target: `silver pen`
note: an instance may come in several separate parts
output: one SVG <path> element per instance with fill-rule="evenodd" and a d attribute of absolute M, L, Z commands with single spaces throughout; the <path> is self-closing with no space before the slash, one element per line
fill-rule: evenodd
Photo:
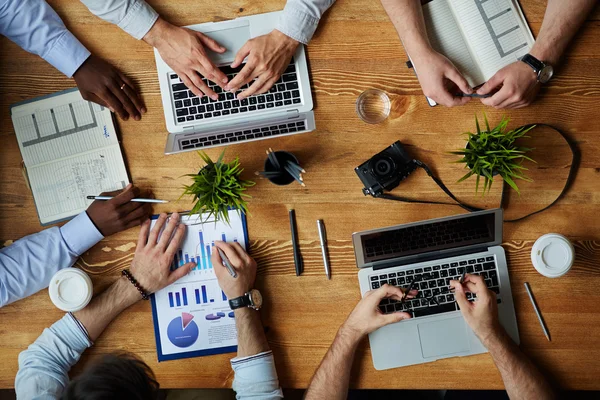
<path fill-rule="evenodd" d="M 237 278 L 237 274 L 235 270 L 231 264 L 229 260 L 224 253 L 220 248 L 217 248 L 224 265 L 227 269 L 229 273 L 233 278 Z"/>
<path fill-rule="evenodd" d="M 525 282 L 524 285 L 526 289 L 528 295 L 533 306 L 535 312 L 545 335 L 548 341 L 551 341 L 549 333 L 536 303 L 534 299 L 528 283 L 529 282 Z"/>
<path fill-rule="evenodd" d="M 325 229 L 324 225 L 323 220 L 317 220 L 317 224 L 319 233 L 320 243 L 325 269 L 326 274 L 328 279 L 331 279 L 331 272 L 327 252 L 327 241 Z"/>

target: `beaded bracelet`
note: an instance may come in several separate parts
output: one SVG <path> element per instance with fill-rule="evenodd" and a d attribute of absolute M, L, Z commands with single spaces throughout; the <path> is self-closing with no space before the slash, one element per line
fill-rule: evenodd
<path fill-rule="evenodd" d="M 147 293 L 135 279 L 132 275 L 128 269 L 126 269 L 122 271 L 122 275 L 124 275 L 135 287 L 140 293 L 142 297 L 143 300 L 148 300 L 149 298 L 148 294 Z"/>

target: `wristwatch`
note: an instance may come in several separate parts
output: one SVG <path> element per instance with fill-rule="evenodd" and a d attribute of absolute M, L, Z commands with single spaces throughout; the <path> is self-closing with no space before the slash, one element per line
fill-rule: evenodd
<path fill-rule="evenodd" d="M 257 289 L 253 289 L 246 293 L 242 296 L 229 300 L 229 304 L 231 309 L 233 310 L 244 307 L 249 307 L 258 310 L 262 307 L 263 299 L 261 294 Z"/>
<path fill-rule="evenodd" d="M 547 83 L 551 79 L 553 75 L 554 71 L 552 66 L 543 62 L 539 60 L 535 57 L 530 54 L 526 54 L 519 59 L 519 60 L 530 66 L 534 71 L 537 76 L 537 81 L 543 84 Z"/>

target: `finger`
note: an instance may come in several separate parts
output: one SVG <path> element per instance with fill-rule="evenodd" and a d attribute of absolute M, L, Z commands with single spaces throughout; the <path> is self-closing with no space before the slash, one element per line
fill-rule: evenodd
<path fill-rule="evenodd" d="M 413 298 L 418 294 L 418 290 L 414 289 L 409 292 L 404 294 L 408 298 Z"/>
<path fill-rule="evenodd" d="M 455 299 L 458 304 L 460 309 L 463 310 L 468 310 L 471 305 L 467 299 L 466 296 L 463 286 L 464 285 L 461 285 L 459 281 L 455 280 L 451 280 L 450 285 L 452 287 L 455 289 L 454 295 Z"/>
<path fill-rule="evenodd" d="M 470 97 L 459 97 L 455 96 L 446 89 L 443 90 L 433 99 L 437 102 L 447 107 L 451 107 L 456 106 L 463 105 L 470 101 Z"/>
<path fill-rule="evenodd" d="M 520 101 L 518 98 L 514 97 L 509 97 L 503 102 L 496 106 L 496 108 L 501 109 L 511 108 Z"/>
<path fill-rule="evenodd" d="M 226 48 L 220 45 L 216 40 L 198 32 L 198 35 L 202 43 L 211 50 L 215 52 L 222 53 L 226 51 Z"/>
<path fill-rule="evenodd" d="M 235 78 L 230 81 L 225 88 L 225 90 L 232 91 L 237 91 L 239 88 L 253 80 L 255 72 L 254 66 L 251 64 L 246 64 L 242 69 L 235 77 Z"/>
<path fill-rule="evenodd" d="M 172 240 L 168 243 L 168 247 L 166 248 L 165 252 L 169 257 L 173 257 L 180 247 L 180 245 L 185 235 L 186 230 L 187 226 L 184 224 L 179 224 L 176 228 Z"/>
<path fill-rule="evenodd" d="M 247 41 L 237 53 L 231 65 L 232 68 L 236 68 L 240 66 L 245 58 L 250 54 L 252 47 L 251 41 Z"/>
<path fill-rule="evenodd" d="M 483 290 L 487 289 L 484 278 L 478 275 L 465 274 L 465 283 L 472 283 L 473 285 L 472 287 L 468 286 L 470 291 L 474 293 L 477 293 Z"/>
<path fill-rule="evenodd" d="M 391 285 L 385 284 L 376 290 L 375 290 L 372 296 L 370 296 L 371 302 L 378 304 L 383 298 L 395 296 L 400 300 L 404 295 L 403 291 L 398 287 L 393 286 Z"/>
<path fill-rule="evenodd" d="M 199 74 L 193 71 L 188 77 L 192 82 L 195 87 L 199 89 L 199 93 L 194 92 L 197 96 L 201 97 L 205 94 L 214 100 L 218 100 L 218 96 L 208 85 L 201 77 Z M 200 70 L 200 75 L 206 76 L 203 66 L 198 65 L 197 69 Z"/>
<path fill-rule="evenodd" d="M 111 109 L 114 113 L 114 110 L 109 107 L 104 101 L 94 94 L 92 93 L 88 93 L 87 96 L 88 101 L 91 101 L 102 106 Z"/>
<path fill-rule="evenodd" d="M 134 210 L 122 215 L 121 220 L 126 224 L 134 220 L 138 220 L 145 216 L 149 216 L 149 211 L 147 207 L 146 207 L 141 203 L 131 203 L 139 206 L 134 209 Z"/>
<path fill-rule="evenodd" d="M 146 114 L 147 110 L 144 105 L 133 82 L 126 76 L 119 72 L 120 77 L 126 84 L 124 88 L 125 93 L 130 99 L 134 104 L 136 108 L 141 114 Z"/>
<path fill-rule="evenodd" d="M 133 119 L 137 121 L 141 119 L 141 115 L 140 113 L 131 100 L 127 95 L 124 90 L 128 85 L 125 83 L 121 83 L 119 87 L 115 82 L 111 88 L 113 93 L 118 99 L 121 103 L 126 111 Z"/>
<path fill-rule="evenodd" d="M 384 323 L 380 325 L 383 326 L 393 323 L 399 322 L 403 320 L 412 318 L 411 315 L 405 312 L 396 312 L 382 315 L 379 317 L 383 322 Z"/>
<path fill-rule="evenodd" d="M 174 232 L 178 225 L 179 219 L 179 214 L 176 212 L 172 214 L 167 223 L 164 230 L 161 235 L 159 239 L 158 246 L 159 249 L 164 250 L 167 248 Z"/>
<path fill-rule="evenodd" d="M 506 101 L 509 97 L 509 90 L 507 86 L 503 86 L 501 89 L 492 96 L 488 98 L 485 98 L 481 99 L 482 104 L 493 107 L 497 107 L 502 103 Z"/>
<path fill-rule="evenodd" d="M 237 97 L 239 100 L 249 97 L 257 92 L 257 90 L 263 86 L 265 79 L 266 78 L 261 75 L 250 85 L 248 89 L 246 89 L 240 93 Z"/>
<path fill-rule="evenodd" d="M 139 249 L 143 248 L 146 244 L 148 239 L 148 235 L 150 231 L 151 221 L 152 220 L 148 219 L 142 224 L 138 238 L 137 248 Z"/>
<path fill-rule="evenodd" d="M 155 225 L 151 231 L 150 232 L 148 239 L 148 245 L 149 245 L 153 246 L 157 244 L 158 237 L 167 219 L 167 214 L 165 213 L 161 213 L 156 221 Z"/>
<path fill-rule="evenodd" d="M 110 88 L 105 88 L 102 92 L 98 94 L 99 97 L 104 101 L 105 101 L 109 108 L 111 108 L 121 119 L 125 120 L 129 120 L 129 115 L 123 106 L 121 102 L 113 93 Z M 117 86 L 116 90 L 120 90 Z"/>
<path fill-rule="evenodd" d="M 502 84 L 504 80 L 504 76 L 500 73 L 496 73 L 495 75 L 491 77 L 488 81 L 477 90 L 477 94 L 484 95 L 488 94 L 494 90 Z"/>
<path fill-rule="evenodd" d="M 175 282 L 186 275 L 190 272 L 198 265 L 194 262 L 189 262 L 178 268 L 172 272 L 169 276 L 169 284 Z"/>
<path fill-rule="evenodd" d="M 202 92 L 195 84 L 192 80 L 187 74 L 188 73 L 179 72 L 178 75 L 185 86 L 197 96 L 202 97 L 205 93 Z M 209 97 L 213 98 L 215 100 L 219 97 L 212 90 L 208 89 L 209 92 L 211 93 Z M 195 71 L 191 71 L 192 74 L 197 76 L 196 72 Z M 204 84 L 201 79 L 199 80 Z"/>
<path fill-rule="evenodd" d="M 215 247 L 222 250 L 226 256 L 233 266 L 239 268 L 243 267 L 244 263 L 237 250 L 231 245 L 225 242 L 219 241 L 215 241 Z M 217 256 L 217 263 L 220 263 L 221 266 L 223 262 L 218 251 L 214 251 L 213 254 Z"/>
<path fill-rule="evenodd" d="M 247 252 L 241 245 L 240 243 L 236 242 L 230 245 L 235 249 L 239 256 L 242 260 L 248 263 L 251 261 L 251 258 Z"/>
<path fill-rule="evenodd" d="M 470 94 L 473 93 L 473 89 L 470 86 L 467 81 L 461 73 L 457 69 L 453 68 L 446 72 L 445 76 L 450 80 L 464 93 Z"/>
<path fill-rule="evenodd" d="M 259 88 L 256 91 L 257 94 L 261 94 L 267 92 L 275 83 L 279 78 L 279 75 L 275 75 L 277 76 L 273 77 L 267 81 Z"/>
<path fill-rule="evenodd" d="M 108 201 L 112 203 L 117 207 L 118 207 L 130 202 L 134 198 L 139 195 L 140 191 L 138 187 L 129 184 L 125 189 L 116 195 L 113 199 Z"/>
<path fill-rule="evenodd" d="M 207 58 L 200 60 L 200 62 L 205 72 L 201 72 L 203 76 L 209 78 L 218 85 L 222 87 L 228 82 L 228 77 L 217 67 Z"/>

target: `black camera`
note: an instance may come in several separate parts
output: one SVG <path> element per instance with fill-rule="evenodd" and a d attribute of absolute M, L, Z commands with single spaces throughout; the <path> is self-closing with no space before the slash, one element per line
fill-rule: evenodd
<path fill-rule="evenodd" d="M 417 167 L 415 160 L 410 157 L 400 142 L 396 142 L 355 169 L 356 173 L 364 185 L 363 192 L 365 196 L 370 195 L 374 197 L 379 197 L 386 190 L 391 190 L 398 186 L 400 182 L 408 177 Z"/>

